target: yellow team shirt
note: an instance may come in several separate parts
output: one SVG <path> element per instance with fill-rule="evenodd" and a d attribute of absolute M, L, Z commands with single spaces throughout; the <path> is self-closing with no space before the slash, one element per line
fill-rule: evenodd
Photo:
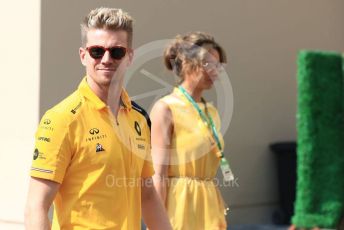
<path fill-rule="evenodd" d="M 167 184 L 166 207 L 170 221 L 174 230 L 188 230 L 192 229 L 203 230 L 225 230 L 227 227 L 225 216 L 225 204 L 217 186 L 222 186 L 215 178 L 220 162 L 218 155 L 219 150 L 211 132 L 205 124 L 194 107 L 176 87 L 173 93 L 164 97 L 160 100 L 168 106 L 172 113 L 173 125 L 173 131 L 170 149 L 170 164 L 168 168 L 169 183 Z M 207 103 L 205 108 L 204 103 L 198 103 L 201 110 L 206 114 L 206 109 L 213 119 L 220 138 L 221 145 L 224 146 L 224 142 L 220 130 L 220 119 L 217 110 L 211 103 Z"/>
<path fill-rule="evenodd" d="M 51 109 L 47 111 L 41 120 L 35 138 L 35 147 L 30 176 L 51 180 L 61 184 L 54 201 L 54 213 L 52 229 L 73 230 L 99 229 L 106 230 L 141 230 L 141 184 L 142 178 L 152 177 L 153 171 L 150 156 L 150 123 L 147 113 L 134 102 L 130 100 L 124 88 L 121 94 L 121 106 L 116 120 L 112 114 L 106 104 L 98 98 L 90 88 L 84 78 L 75 92 Z"/>

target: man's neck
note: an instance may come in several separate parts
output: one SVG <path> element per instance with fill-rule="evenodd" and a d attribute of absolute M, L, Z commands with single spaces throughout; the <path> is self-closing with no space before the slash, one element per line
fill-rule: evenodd
<path fill-rule="evenodd" d="M 105 85 L 100 85 L 93 81 L 91 77 L 87 76 L 86 79 L 92 91 L 108 106 L 109 106 L 114 116 L 117 117 L 118 112 L 120 104 L 120 99 L 122 91 L 122 83 L 120 82 L 114 82 L 107 86 Z"/>
<path fill-rule="evenodd" d="M 117 118 L 118 113 L 120 105 L 120 101 L 122 90 L 122 84 L 115 83 L 111 83 L 108 89 L 107 104 L 110 108 L 115 117 Z"/>

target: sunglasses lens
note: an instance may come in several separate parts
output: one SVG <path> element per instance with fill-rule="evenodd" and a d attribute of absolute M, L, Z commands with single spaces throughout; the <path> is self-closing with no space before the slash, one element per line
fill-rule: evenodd
<path fill-rule="evenodd" d="M 97 59 L 102 58 L 105 52 L 105 49 L 104 49 L 100 47 L 93 47 L 89 49 L 89 53 L 92 58 Z"/>
<path fill-rule="evenodd" d="M 114 47 L 110 49 L 110 54 L 113 59 L 119 60 L 123 58 L 126 54 L 126 48 L 122 47 Z"/>

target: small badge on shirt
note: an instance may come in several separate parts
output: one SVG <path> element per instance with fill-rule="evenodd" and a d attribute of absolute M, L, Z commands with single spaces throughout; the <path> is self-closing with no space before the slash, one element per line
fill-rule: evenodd
<path fill-rule="evenodd" d="M 38 148 L 35 148 L 33 156 L 33 160 L 37 160 L 38 159 L 42 160 L 46 160 L 45 154 L 42 152 L 40 152 Z"/>
<path fill-rule="evenodd" d="M 138 150 L 139 149 L 145 150 L 145 145 L 141 144 L 136 145 L 138 146 Z"/>
<path fill-rule="evenodd" d="M 33 160 L 36 160 L 38 158 L 39 154 L 39 150 L 36 148 L 34 151 Z"/>
<path fill-rule="evenodd" d="M 141 128 L 138 122 L 136 121 L 135 120 L 134 126 L 136 131 L 139 136 L 141 136 Z"/>
<path fill-rule="evenodd" d="M 98 152 L 105 151 L 105 150 L 101 144 L 97 143 L 96 148 L 96 152 Z"/>

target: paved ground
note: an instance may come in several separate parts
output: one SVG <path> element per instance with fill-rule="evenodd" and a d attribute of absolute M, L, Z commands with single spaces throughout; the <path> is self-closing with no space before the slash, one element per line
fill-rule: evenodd
<path fill-rule="evenodd" d="M 287 227 L 283 227 L 268 225 L 236 225 L 234 226 L 229 226 L 228 230 L 287 230 Z M 24 225 L 19 223 L 13 223 L 1 222 L 0 220 L 0 230 L 24 230 Z"/>
<path fill-rule="evenodd" d="M 265 225 L 235 225 L 233 226 L 229 226 L 228 230 L 287 230 L 287 226 L 283 226 Z"/>

